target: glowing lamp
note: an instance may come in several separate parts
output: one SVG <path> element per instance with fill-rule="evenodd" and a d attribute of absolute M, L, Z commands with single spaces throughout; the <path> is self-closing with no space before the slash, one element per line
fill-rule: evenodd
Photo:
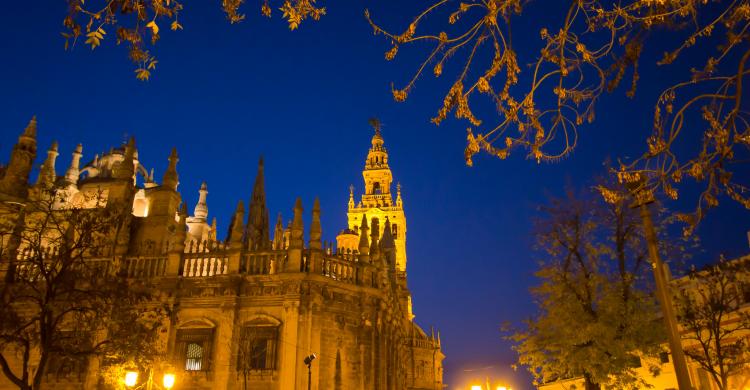
<path fill-rule="evenodd" d="M 170 373 L 166 373 L 168 374 L 164 374 L 163 381 L 163 387 L 166 389 L 170 389 L 174 386 L 175 380 L 175 375 Z"/>
<path fill-rule="evenodd" d="M 482 387 L 479 385 L 472 385 L 471 388 L 471 390 L 482 390 Z"/>
<path fill-rule="evenodd" d="M 505 387 L 503 386 L 499 386 L 495 389 L 498 390 L 509 390 Z"/>
<path fill-rule="evenodd" d="M 138 374 L 136 371 L 127 371 L 125 377 L 125 385 L 128 387 L 133 387 L 137 384 Z"/>

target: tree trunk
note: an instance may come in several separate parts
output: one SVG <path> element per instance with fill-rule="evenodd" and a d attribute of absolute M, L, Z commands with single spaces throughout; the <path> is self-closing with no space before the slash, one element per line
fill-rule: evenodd
<path fill-rule="evenodd" d="M 587 374 L 584 374 L 584 386 L 585 390 L 601 390 L 601 388 L 600 384 L 593 382 L 589 374 L 585 373 Z"/>

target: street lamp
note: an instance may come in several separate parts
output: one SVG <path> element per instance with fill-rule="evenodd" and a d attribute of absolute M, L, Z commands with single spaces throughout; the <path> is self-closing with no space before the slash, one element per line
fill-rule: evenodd
<path fill-rule="evenodd" d="M 312 389 L 311 388 L 311 367 L 312 361 L 316 359 L 317 355 L 313 352 L 312 354 L 306 357 L 305 356 L 304 362 L 308 369 L 308 390 Z"/>
<path fill-rule="evenodd" d="M 672 301 L 668 278 L 664 264 L 660 257 L 657 239 L 650 211 L 648 206 L 655 201 L 653 193 L 646 187 L 645 177 L 640 180 L 626 185 L 635 200 L 631 207 L 640 209 L 642 224 L 655 279 L 657 298 L 660 305 L 667 332 L 668 340 L 672 356 L 672 360 L 678 384 L 679 390 L 687 390 L 692 388 L 677 322 L 676 316 Z"/>
<path fill-rule="evenodd" d="M 472 385 L 471 388 L 471 390 L 483 390 L 481 385 Z"/>
<path fill-rule="evenodd" d="M 153 369 L 149 369 L 149 372 L 147 381 L 141 385 L 136 387 L 138 380 L 138 371 L 130 370 L 126 372 L 124 381 L 126 387 L 131 388 L 134 390 L 141 389 L 152 390 L 154 389 L 169 390 L 173 388 L 175 383 L 175 375 L 171 373 L 165 373 L 163 376 L 162 386 L 160 386 L 154 382 L 153 375 Z"/>

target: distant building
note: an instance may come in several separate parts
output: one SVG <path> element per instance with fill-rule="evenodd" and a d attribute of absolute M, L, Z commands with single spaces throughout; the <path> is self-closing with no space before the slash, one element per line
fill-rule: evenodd
<path fill-rule="evenodd" d="M 178 191 L 177 153 L 173 150 L 160 184 L 154 180 L 154 169 L 148 170 L 139 161 L 135 140 L 94 158 L 81 167 L 82 146 L 76 148 L 65 174 L 59 177 L 54 167 L 58 152 L 56 144 L 51 147 L 35 184 L 29 184 L 29 176 L 36 157 L 36 119 L 32 119 L 15 146 L 8 164 L 0 170 L 0 207 L 8 210 L 31 199 L 39 186 L 53 188 L 64 196 L 60 206 L 99 207 L 88 203 L 88 194 L 101 194 L 109 201 L 120 200 L 132 205 L 129 228 L 111 256 L 131 278 L 153 278 L 169 296 L 177 313 L 169 327 L 166 353 L 178 371 L 179 389 L 307 389 L 307 373 L 303 359 L 313 351 L 319 356 L 312 366 L 312 390 L 360 390 L 443 389 L 443 357 L 439 335 L 428 334 L 415 324 L 406 272 L 406 222 L 399 184 L 394 201 L 388 157 L 379 128 L 372 138 L 363 173 L 365 192 L 356 204 L 352 188 L 349 195 L 348 223 L 332 244 L 322 240 L 319 200 L 312 205 L 312 220 L 305 226 L 302 201 L 296 200 L 292 221 L 284 227 L 280 215 L 273 228 L 270 223 L 265 194 L 263 160 L 260 161 L 247 211 L 241 201 L 238 205 L 225 240 L 219 240 L 215 219 L 209 220 L 206 183 L 198 189 L 200 196 L 190 216 Z M 100 379 L 93 361 L 82 375 L 48 375 L 49 388 L 94 388 Z M 0 278 L 7 272 L 10 260 L 23 264 L 23 247 L 17 259 L 0 259 Z M 0 373 L 0 389 L 14 388 Z M 305 229 L 310 233 L 308 242 L 304 241 Z M 241 355 L 252 357 L 240 364 Z M 246 342 L 249 334 L 254 334 L 253 342 Z"/>
<path fill-rule="evenodd" d="M 641 357 L 633 366 L 638 376 L 651 386 L 655 390 L 678 390 L 678 385 L 671 354 L 663 351 L 657 358 L 649 358 Z M 750 274 L 745 274 L 743 278 L 739 277 L 736 283 L 731 283 L 730 288 L 736 290 L 731 292 L 738 301 L 739 309 L 732 313 L 723 314 L 724 319 L 720 325 L 725 330 L 737 325 L 737 315 L 748 315 L 750 311 Z M 690 380 L 695 390 L 717 390 L 718 388 L 711 376 L 711 374 L 701 367 L 699 363 L 686 356 Z M 699 283 L 687 276 L 671 280 L 671 286 L 674 294 L 686 294 L 694 299 L 703 299 L 698 293 Z M 585 390 L 584 380 L 582 377 L 555 381 L 538 386 L 538 390 Z M 729 389 L 746 390 L 750 388 L 750 364 L 745 364 L 744 368 L 737 374 L 729 378 Z M 694 340 L 690 340 L 686 337 L 687 329 L 680 329 L 683 339 L 682 344 L 684 350 L 700 348 L 700 344 Z M 750 255 L 746 255 L 730 261 L 735 264 L 750 264 Z M 742 330 L 733 334 L 731 338 L 738 337 L 750 338 L 750 333 Z M 651 367 L 657 367 L 659 371 L 656 375 L 651 371 Z M 669 351 L 668 347 L 665 342 L 664 351 Z M 695 278 L 701 278 L 700 271 Z M 707 332 L 702 338 L 708 338 Z M 660 319 L 659 325 L 663 324 Z"/>

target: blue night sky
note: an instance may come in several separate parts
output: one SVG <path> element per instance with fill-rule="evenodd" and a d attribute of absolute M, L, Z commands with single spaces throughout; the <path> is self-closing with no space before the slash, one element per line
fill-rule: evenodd
<path fill-rule="evenodd" d="M 218 1 L 188 2 L 181 16 L 184 32 L 164 31 L 154 53 L 160 61 L 150 82 L 137 82 L 124 47 L 115 47 L 111 32 L 102 47 L 93 52 L 83 44 L 65 53 L 60 33 L 66 10 L 65 1 L 15 1 L 4 5 L 5 20 L 0 26 L 0 119 L 0 161 L 6 162 L 12 145 L 32 115 L 38 115 L 41 157 L 54 138 L 61 143 L 57 171 L 62 175 L 75 145 L 82 142 L 85 161 L 135 135 L 141 162 L 162 177 L 171 147 L 179 151 L 180 190 L 191 211 L 196 201 L 201 180 L 208 181 L 209 217 L 217 216 L 221 235 L 238 200 L 249 198 L 259 156 L 265 157 L 267 197 L 273 221 L 279 211 L 289 220 L 295 197 L 302 196 L 308 224 L 313 197 L 320 196 L 323 213 L 324 239 L 332 240 L 344 226 L 349 184 L 354 184 L 358 194 L 363 188 L 361 173 L 372 132 L 366 121 L 373 116 L 380 118 L 395 180 L 401 182 L 408 223 L 408 272 L 418 324 L 440 330 L 446 356 L 446 381 L 452 390 L 471 377 L 493 376 L 507 378 L 518 390 L 531 388 L 529 376 L 509 369 L 516 357 L 498 330 L 503 321 L 517 323 L 534 312 L 528 291 L 537 259 L 530 234 L 536 207 L 550 196 L 562 193 L 566 183 L 578 188 L 590 185 L 593 178 L 604 173 L 603 162 L 607 157 L 636 156 L 643 148 L 660 82 L 641 85 L 638 101 L 627 99 L 621 89 L 603 98 L 595 124 L 582 127 L 579 145 L 573 156 L 559 163 L 538 165 L 518 154 L 505 161 L 480 156 L 472 169 L 464 166 L 465 123 L 450 119 L 437 128 L 428 121 L 438 109 L 453 74 L 437 80 L 424 76 L 405 104 L 392 101 L 389 82 L 405 82 L 415 68 L 416 51 L 403 49 L 394 62 L 384 62 L 383 54 L 389 47 L 382 36 L 374 36 L 362 15 L 365 7 L 390 27 L 403 26 L 425 2 L 356 0 L 327 3 L 329 13 L 318 22 L 304 22 L 300 30 L 291 33 L 279 17 L 269 20 L 260 16 L 258 1 L 244 6 L 249 19 L 236 26 L 226 22 Z M 747 253 L 748 211 L 724 198 L 721 207 L 709 215 L 699 229 L 704 245 L 703 261 L 724 253 L 729 257 Z M 513 38 L 528 63 L 539 42 L 538 26 L 525 31 L 522 23 Z M 687 75 L 685 68 L 658 69 L 650 64 L 644 64 L 642 80 L 668 80 Z M 524 20 L 549 21 L 550 15 L 526 14 Z M 490 112 L 478 112 L 479 116 L 489 118 Z"/>

